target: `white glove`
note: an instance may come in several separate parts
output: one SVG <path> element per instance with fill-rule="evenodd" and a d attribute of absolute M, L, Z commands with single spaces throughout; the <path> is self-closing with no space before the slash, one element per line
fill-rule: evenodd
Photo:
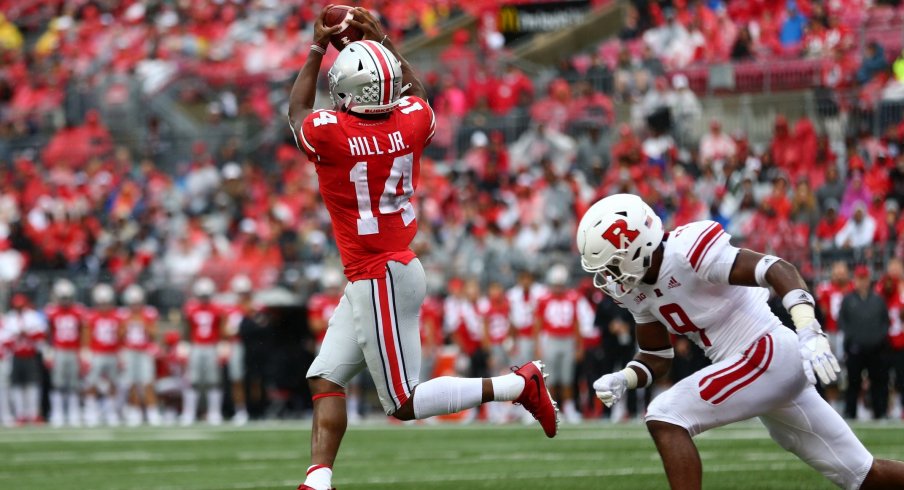
<path fill-rule="evenodd" d="M 626 376 L 621 372 L 612 373 L 604 375 L 593 383 L 593 387 L 598 397 L 606 407 L 611 407 L 621 399 L 627 389 L 628 382 Z"/>
<path fill-rule="evenodd" d="M 822 331 L 818 323 L 814 321 L 809 327 L 798 330 L 799 342 L 799 348 L 802 359 L 804 371 L 810 383 L 815 385 L 817 376 L 822 383 L 826 385 L 837 380 L 837 374 L 841 370 L 836 358 L 833 354 L 826 336 Z"/>

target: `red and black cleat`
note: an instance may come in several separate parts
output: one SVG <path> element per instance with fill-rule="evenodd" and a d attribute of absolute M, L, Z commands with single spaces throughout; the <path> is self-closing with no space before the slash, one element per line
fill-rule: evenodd
<path fill-rule="evenodd" d="M 524 392 L 513 402 L 521 405 L 531 413 L 535 419 L 539 421 L 547 437 L 552 438 L 556 435 L 559 421 L 557 404 L 552 398 L 546 386 L 545 379 L 548 375 L 544 373 L 544 364 L 540 361 L 531 361 L 517 369 L 513 368 L 514 373 L 522 377 L 525 381 Z"/>

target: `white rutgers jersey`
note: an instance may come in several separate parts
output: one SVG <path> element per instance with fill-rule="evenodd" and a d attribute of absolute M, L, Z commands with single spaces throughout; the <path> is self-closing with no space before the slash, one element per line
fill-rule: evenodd
<path fill-rule="evenodd" d="M 672 333 L 686 336 L 703 349 L 707 357 L 715 362 L 744 351 L 755 341 L 781 323 L 768 306 L 769 291 L 759 287 L 731 286 L 728 281 L 730 272 L 739 249 L 729 244 L 730 237 L 717 222 L 700 220 L 680 227 L 665 236 L 663 260 L 657 282 L 651 285 L 643 282 L 630 293 L 617 302 L 632 313 L 638 324 L 660 322 Z"/>

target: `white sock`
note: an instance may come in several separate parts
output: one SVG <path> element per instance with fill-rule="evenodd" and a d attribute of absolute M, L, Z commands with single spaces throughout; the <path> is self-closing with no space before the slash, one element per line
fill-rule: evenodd
<path fill-rule="evenodd" d="M 79 397 L 78 393 L 70 393 L 67 398 L 67 406 L 68 420 L 70 425 L 75 425 L 80 424 L 81 420 L 81 412 L 79 404 Z"/>
<path fill-rule="evenodd" d="M 494 394 L 494 401 L 514 401 L 520 396 L 524 389 L 525 385 L 524 378 L 514 373 L 504 375 L 491 378 Z"/>
<path fill-rule="evenodd" d="M 88 425 L 96 425 L 99 419 L 98 408 L 98 404 L 97 399 L 95 395 L 88 395 L 85 399 L 85 405 L 84 409 L 85 415 L 85 420 Z"/>
<path fill-rule="evenodd" d="M 417 386 L 414 394 L 413 407 L 416 419 L 422 419 L 434 416 L 454 413 L 481 405 L 482 395 L 482 378 L 461 378 L 444 376 L 432 379 Z"/>
<path fill-rule="evenodd" d="M 222 391 L 219 389 L 208 389 L 207 392 L 208 414 L 215 414 L 215 416 L 221 416 L 222 397 L 223 397 Z"/>
<path fill-rule="evenodd" d="M 10 412 L 10 408 L 9 389 L 4 387 L 0 386 L 0 426 L 8 424 L 12 422 L 12 417 Z"/>
<path fill-rule="evenodd" d="M 25 416 L 31 421 L 36 420 L 39 414 L 40 410 L 39 406 L 40 402 L 40 391 L 38 385 L 30 384 L 25 387 L 24 393 L 25 395 Z"/>
<path fill-rule="evenodd" d="M 105 396 L 102 402 L 102 409 L 104 417 L 108 424 L 115 424 L 119 422 L 119 419 L 116 407 L 117 401 L 114 396 Z"/>
<path fill-rule="evenodd" d="M 316 490 L 331 490 L 332 486 L 331 483 L 332 471 L 329 467 L 321 466 L 311 471 L 311 469 L 319 465 L 315 465 L 310 467 L 309 468 L 304 484 Z"/>
<path fill-rule="evenodd" d="M 194 420 L 195 418 L 197 407 L 197 391 L 192 388 L 184 390 L 183 397 L 183 407 L 182 418 L 188 420 Z"/>
<path fill-rule="evenodd" d="M 25 401 L 24 388 L 14 387 L 10 390 L 11 392 L 12 403 L 14 415 L 17 419 L 25 418 Z"/>
<path fill-rule="evenodd" d="M 58 390 L 53 390 L 50 394 L 51 409 L 50 420 L 58 423 L 62 423 L 64 419 L 64 398 L 62 393 Z"/>

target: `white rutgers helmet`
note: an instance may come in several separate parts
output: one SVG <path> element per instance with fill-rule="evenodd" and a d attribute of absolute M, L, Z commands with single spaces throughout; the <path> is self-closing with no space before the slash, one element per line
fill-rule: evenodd
<path fill-rule="evenodd" d="M 92 300 L 95 305 L 112 305 L 115 299 L 115 290 L 108 284 L 103 283 L 95 286 L 92 292 Z"/>
<path fill-rule="evenodd" d="M 402 87 L 402 76 L 401 63 L 389 50 L 377 42 L 371 41 L 356 41 L 345 47 L 340 53 L 328 73 L 330 97 L 336 109 L 363 114 L 374 114 L 390 112 L 398 105 L 401 95 L 409 86 Z"/>
<path fill-rule="evenodd" d="M 581 220 L 577 232 L 577 243 L 583 269 L 594 274 L 594 285 L 611 296 L 618 298 L 627 294 L 639 284 L 651 264 L 653 254 L 662 242 L 664 235 L 662 221 L 640 197 L 632 194 L 616 194 L 605 198 L 590 207 Z"/>
<path fill-rule="evenodd" d="M 193 286 L 192 291 L 193 295 L 200 298 L 211 298 L 216 292 L 216 286 L 212 279 L 206 277 L 202 277 L 197 279 Z"/>
<path fill-rule="evenodd" d="M 126 305 L 133 306 L 142 304 L 145 300 L 145 295 L 144 291 L 140 286 L 136 284 L 132 284 L 125 289 L 123 293 L 123 301 Z"/>
<path fill-rule="evenodd" d="M 74 285 L 69 279 L 60 279 L 53 285 L 53 295 L 57 301 L 72 300 L 75 296 L 76 290 Z"/>

